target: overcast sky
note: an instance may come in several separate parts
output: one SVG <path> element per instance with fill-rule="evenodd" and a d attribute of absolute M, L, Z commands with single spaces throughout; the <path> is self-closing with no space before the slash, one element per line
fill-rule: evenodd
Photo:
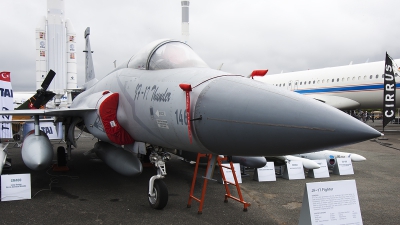
<path fill-rule="evenodd" d="M 352 61 L 352 64 L 384 60 L 386 50 L 394 58 L 400 58 L 400 1 L 392 0 L 375 1 L 371 0 L 300 1 L 296 0 L 281 1 L 259 0 L 190 0 L 190 38 L 188 43 L 211 68 L 218 68 L 220 64 L 224 63 L 222 70 L 233 73 L 246 75 L 255 69 L 269 69 L 268 74 L 346 65 Z M 91 27 L 91 42 L 96 76 L 101 79 L 114 68 L 113 60 L 119 64 L 127 60 L 145 45 L 154 40 L 166 38 L 181 39 L 181 0 L 115 0 L 111 1 L 95 0 L 65 0 L 65 14 L 71 21 L 77 33 L 77 48 L 78 86 L 82 85 L 84 81 L 84 41 L 83 34 L 86 27 Z M 0 50 L 0 71 L 10 71 L 14 91 L 35 91 L 35 29 L 41 16 L 46 16 L 47 0 L 0 0 L 0 29 L 1 33 Z"/>

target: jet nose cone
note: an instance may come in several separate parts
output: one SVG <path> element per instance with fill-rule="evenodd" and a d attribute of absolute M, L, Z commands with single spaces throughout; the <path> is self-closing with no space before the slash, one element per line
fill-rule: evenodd
<path fill-rule="evenodd" d="M 332 107 L 305 96 L 246 78 L 240 77 L 221 77 L 212 80 L 200 93 L 195 104 L 194 113 L 194 118 L 202 117 L 202 120 L 193 121 L 194 132 L 197 138 L 208 150 L 219 154 L 251 156 L 276 155 L 283 155 L 314 151 L 341 146 L 370 139 L 381 135 L 381 133 L 367 125 Z"/>

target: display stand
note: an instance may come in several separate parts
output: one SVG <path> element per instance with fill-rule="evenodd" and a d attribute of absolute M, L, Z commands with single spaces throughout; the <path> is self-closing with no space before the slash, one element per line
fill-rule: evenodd
<path fill-rule="evenodd" d="M 361 214 L 358 197 L 355 180 L 343 180 L 341 181 L 318 182 L 310 183 L 306 183 L 303 197 L 303 201 L 298 225 L 318 225 L 322 224 L 327 225 L 335 225 L 339 224 L 348 225 L 363 225 Z"/>
<path fill-rule="evenodd" d="M 349 158 L 337 158 L 337 162 L 335 166 L 334 165 L 333 173 L 337 175 L 350 175 L 354 174 L 354 172 L 351 159 Z"/>
<path fill-rule="evenodd" d="M 325 160 L 312 160 L 314 161 L 321 167 L 317 169 L 310 169 L 307 176 L 311 178 L 325 178 L 329 177 L 329 171 L 327 165 L 327 161 Z"/>
<path fill-rule="evenodd" d="M 225 176 L 226 181 L 233 183 L 235 182 L 233 174 L 231 169 L 230 168 L 230 164 L 228 163 L 224 163 L 220 165 L 224 166 L 222 168 L 222 170 Z M 242 183 L 242 177 L 240 168 L 240 164 L 238 163 L 233 163 L 234 168 L 236 177 L 239 184 Z M 224 184 L 224 182 L 221 175 L 218 180 L 219 183 Z"/>
<path fill-rule="evenodd" d="M 303 165 L 301 161 L 289 161 L 291 162 L 287 162 L 285 171 L 284 172 L 282 177 L 285 179 L 292 180 L 301 179 L 305 179 L 305 177 Z"/>
<path fill-rule="evenodd" d="M 11 201 L 18 200 L 31 199 L 31 178 L 30 174 L 13 174 L 9 175 L 1 175 L 1 201 Z"/>
<path fill-rule="evenodd" d="M 267 163 L 264 167 L 260 168 L 256 168 L 254 172 L 253 179 L 254 180 L 259 182 L 270 181 L 276 181 L 276 176 L 274 162 L 267 162 Z"/>

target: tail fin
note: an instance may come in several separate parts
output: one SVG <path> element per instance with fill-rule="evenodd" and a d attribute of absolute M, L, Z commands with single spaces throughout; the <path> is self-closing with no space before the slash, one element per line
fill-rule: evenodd
<path fill-rule="evenodd" d="M 95 74 L 93 64 L 92 54 L 93 52 L 91 50 L 89 37 L 90 33 L 90 27 L 87 27 L 85 31 L 84 35 L 86 42 L 86 49 L 83 51 L 86 53 L 85 60 L 85 80 L 84 89 L 87 89 L 94 85 L 98 81 L 95 77 Z"/>

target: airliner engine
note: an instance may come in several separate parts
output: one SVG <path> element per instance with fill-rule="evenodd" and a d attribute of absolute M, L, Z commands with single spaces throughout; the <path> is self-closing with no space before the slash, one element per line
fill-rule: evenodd
<path fill-rule="evenodd" d="M 131 176 L 140 175 L 142 172 L 143 167 L 140 161 L 133 153 L 123 149 L 123 148 L 115 146 L 106 142 L 99 141 L 95 145 L 93 150 L 99 158 L 103 161 L 110 167 L 117 172 L 123 175 L 127 176 Z"/>
<path fill-rule="evenodd" d="M 41 170 L 49 167 L 52 161 L 53 157 L 53 148 L 47 135 L 41 130 L 39 135 L 35 135 L 33 129 L 25 136 L 24 141 L 22 147 L 22 158 L 26 166 L 33 170 Z"/>

